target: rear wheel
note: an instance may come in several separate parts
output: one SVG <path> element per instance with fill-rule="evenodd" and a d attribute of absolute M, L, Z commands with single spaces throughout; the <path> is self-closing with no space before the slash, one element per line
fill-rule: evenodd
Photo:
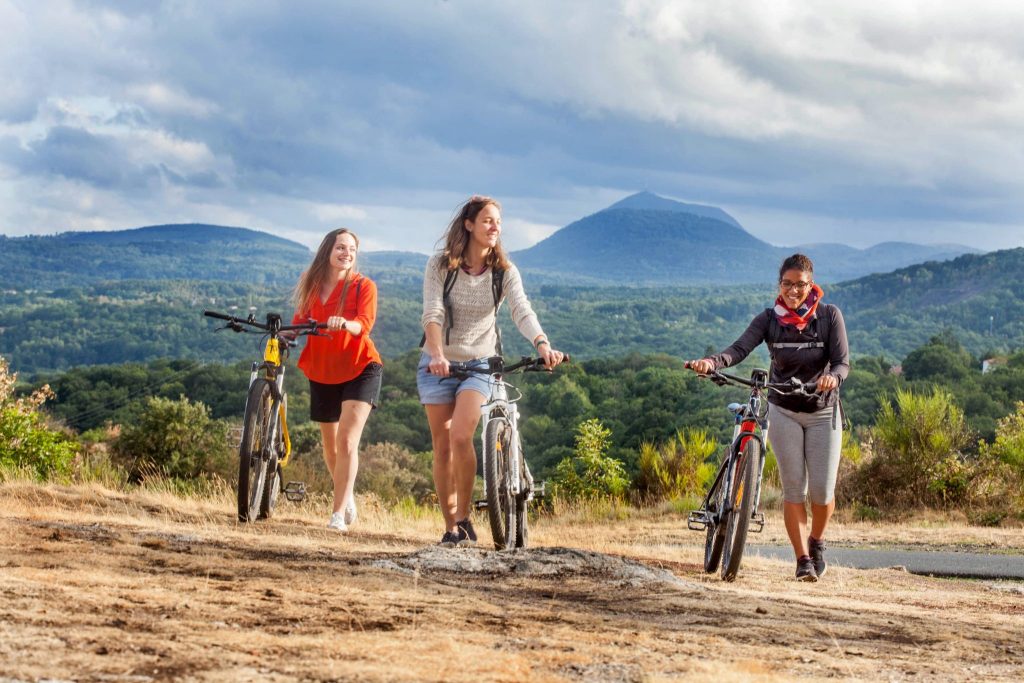
<path fill-rule="evenodd" d="M 506 549 L 516 541 L 516 511 L 517 503 L 512 494 L 511 482 L 508 459 L 511 451 L 511 427 L 506 419 L 499 417 L 488 421 L 484 438 L 484 475 L 488 514 L 495 548 L 499 550 Z"/>
<path fill-rule="evenodd" d="M 270 384 L 266 379 L 258 378 L 251 384 L 247 398 L 239 456 L 239 468 L 237 494 L 239 520 L 243 522 L 254 521 L 258 517 L 263 500 L 270 454 L 269 442 L 273 424 L 273 397 Z"/>
<path fill-rule="evenodd" d="M 731 500 L 729 507 L 731 511 L 725 533 L 725 550 L 722 569 L 722 579 L 726 581 L 734 580 L 738 572 L 745 545 L 755 494 L 757 472 L 754 466 L 760 461 L 761 445 L 755 438 L 749 438 L 743 447 L 733 473 L 733 483 L 730 495 Z"/>

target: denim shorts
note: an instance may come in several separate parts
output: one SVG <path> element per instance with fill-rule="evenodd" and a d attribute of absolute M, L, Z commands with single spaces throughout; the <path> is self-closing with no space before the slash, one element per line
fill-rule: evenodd
<path fill-rule="evenodd" d="M 416 377 L 418 392 L 422 404 L 449 404 L 454 403 L 457 395 L 465 390 L 473 390 L 487 398 L 490 394 L 491 377 L 487 370 L 488 366 L 485 360 L 468 361 L 479 366 L 483 372 L 473 374 L 465 379 L 450 377 L 443 378 L 429 373 L 428 368 L 430 355 L 423 353 L 419 362 Z"/>

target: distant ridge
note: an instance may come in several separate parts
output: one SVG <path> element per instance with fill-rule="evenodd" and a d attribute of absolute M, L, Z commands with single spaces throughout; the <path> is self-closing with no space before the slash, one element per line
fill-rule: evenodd
<path fill-rule="evenodd" d="M 643 191 L 629 196 L 596 213 L 569 224 L 532 247 L 512 253 L 513 261 L 536 277 L 549 282 L 589 284 L 670 285 L 710 284 L 717 285 L 768 283 L 777 278 L 777 267 L 786 256 L 798 251 L 808 254 L 815 263 L 815 274 L 822 282 L 835 282 L 888 271 L 918 263 L 946 260 L 977 251 L 961 245 L 922 245 L 890 241 L 863 250 L 840 244 L 813 244 L 782 248 L 765 242 L 748 233 L 731 215 L 716 207 L 680 202 Z"/>
<path fill-rule="evenodd" d="M 10 288 L 54 289 L 106 281 L 129 280 L 206 280 L 282 286 L 292 286 L 311 257 L 310 251 L 301 244 L 256 230 L 194 223 L 151 226 L 119 231 L 71 232 L 56 235 L 0 238 L 5 263 L 0 272 L 0 285 Z"/>
<path fill-rule="evenodd" d="M 165 224 L 121 230 L 68 232 L 62 233 L 53 237 L 75 243 L 120 244 L 136 242 L 151 242 L 162 241 L 206 243 L 222 240 L 257 242 L 267 244 L 277 243 L 292 248 L 306 249 L 303 245 L 268 233 L 247 228 L 196 223 Z"/>

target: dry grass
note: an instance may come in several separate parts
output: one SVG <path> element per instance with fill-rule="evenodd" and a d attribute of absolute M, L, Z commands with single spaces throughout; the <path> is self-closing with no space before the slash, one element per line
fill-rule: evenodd
<path fill-rule="evenodd" d="M 534 546 L 573 546 L 627 557 L 668 569 L 682 580 L 675 584 L 618 582 L 598 573 L 572 572 L 547 577 L 518 572 L 483 574 L 470 571 L 390 571 L 374 563 L 406 557 L 437 540 L 441 518 L 417 509 L 394 510 L 361 498 L 360 521 L 346 537 L 328 533 L 325 497 L 294 506 L 283 501 L 276 519 L 251 526 L 234 521 L 231 491 L 184 498 L 158 487 L 124 494 L 99 485 L 45 486 L 26 481 L 0 483 L 0 680 L 225 680 L 689 680 L 726 681 L 842 678 L 865 680 L 1018 680 L 1024 671 L 1022 596 L 977 582 L 937 580 L 890 570 L 860 571 L 836 567 L 819 585 L 792 582 L 789 564 L 751 557 L 733 585 L 700 573 L 701 534 L 686 531 L 681 518 L 633 510 L 607 519 L 580 509 L 575 516 L 539 518 L 531 529 Z M 924 520 L 910 530 L 867 524 L 835 525 L 834 542 L 966 543 L 1021 549 L 1020 533 Z M 780 520 L 769 520 L 765 540 L 782 540 Z"/>

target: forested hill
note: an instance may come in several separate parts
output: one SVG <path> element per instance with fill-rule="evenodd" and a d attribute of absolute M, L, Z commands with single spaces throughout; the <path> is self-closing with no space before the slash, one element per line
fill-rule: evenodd
<path fill-rule="evenodd" d="M 273 235 L 249 229 L 200 224 L 153 226 L 129 230 L 102 232 L 72 232 L 49 236 L 0 237 L 3 266 L 0 270 L 0 287 L 21 289 L 27 287 L 46 290 L 113 280 L 210 280 L 258 284 L 291 285 L 310 260 L 311 254 L 305 246 Z"/>
<path fill-rule="evenodd" d="M 846 314 L 848 326 L 856 330 L 861 339 L 861 348 L 872 353 L 890 352 L 894 349 L 922 343 L 924 334 L 948 328 L 975 353 L 1004 349 L 1018 349 L 1024 346 L 1024 247 L 982 254 L 965 255 L 950 261 L 926 263 L 837 285 L 828 291 L 829 301 L 838 304 Z"/>

